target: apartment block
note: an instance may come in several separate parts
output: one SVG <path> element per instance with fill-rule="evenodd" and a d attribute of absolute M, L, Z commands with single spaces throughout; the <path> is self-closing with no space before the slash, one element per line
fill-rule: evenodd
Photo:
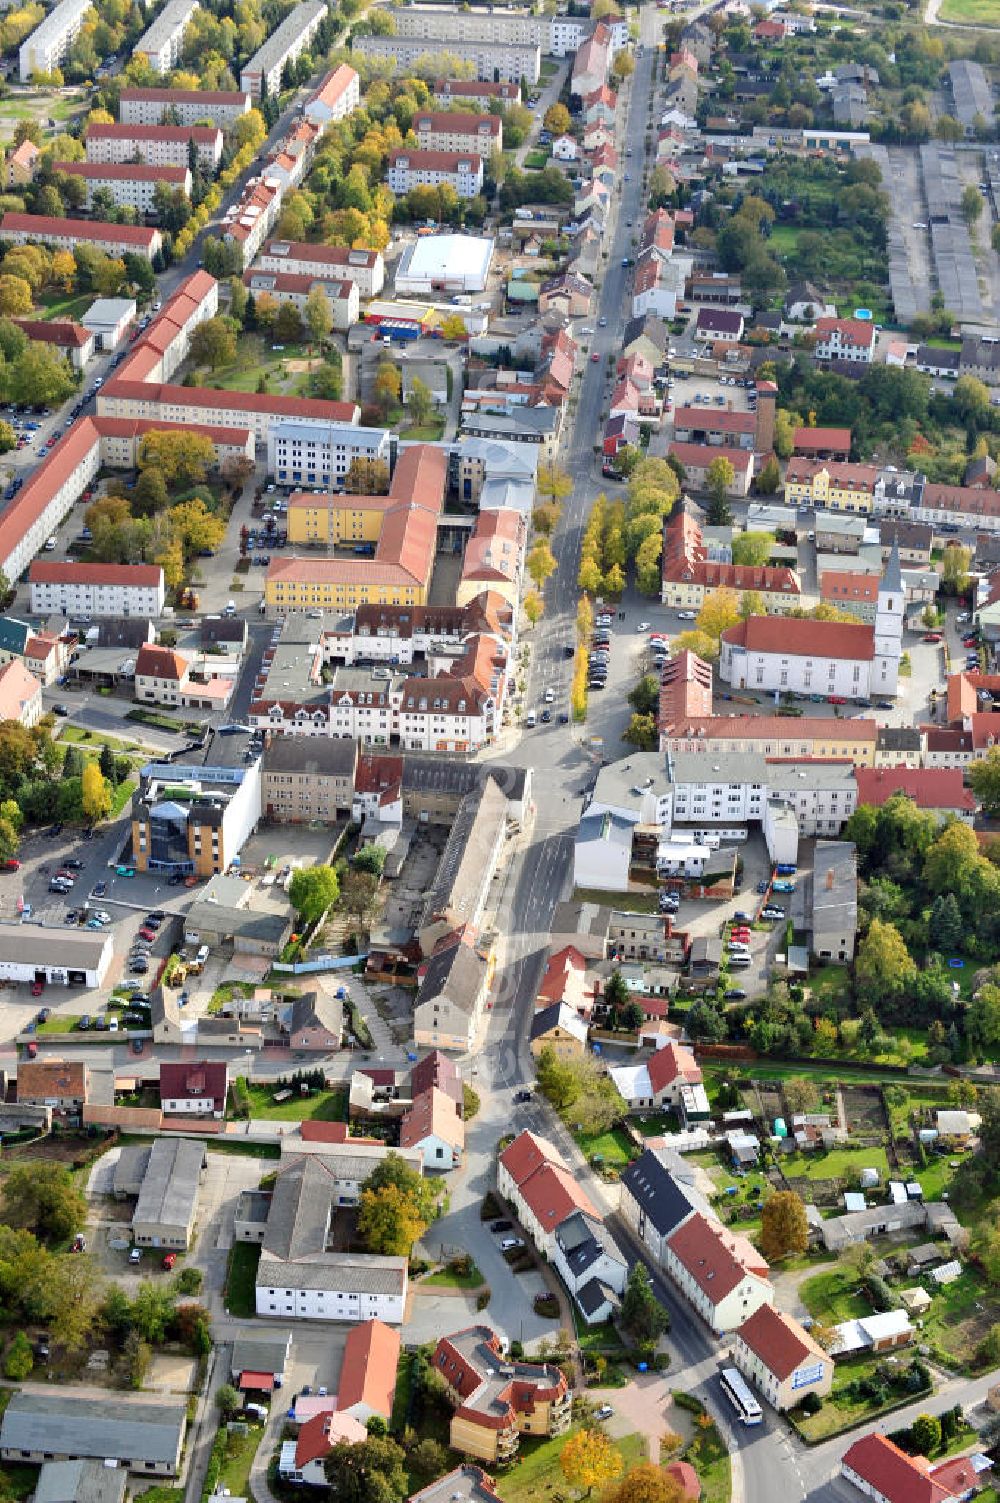
<path fill-rule="evenodd" d="M 488 80 L 480 81 L 445 78 L 436 81 L 433 86 L 434 99 L 440 103 L 467 102 L 470 107 L 475 104 L 485 104 L 492 100 L 496 100 L 505 105 L 520 102 L 520 92 L 515 83 Z"/>
<path fill-rule="evenodd" d="M 541 48 L 536 44 L 521 44 L 481 41 L 457 36 L 451 28 L 456 17 L 451 11 L 439 22 L 439 30 L 432 35 L 417 37 L 364 35 L 354 37 L 353 48 L 361 55 L 392 64 L 405 72 L 422 56 L 438 54 L 473 64 L 478 80 L 536 84 L 539 79 L 541 67 Z"/>
<path fill-rule="evenodd" d="M 154 565 L 57 562 L 36 558 L 29 572 L 31 612 L 43 615 L 58 613 L 70 616 L 142 616 L 155 619 L 161 614 L 165 600 L 163 569 Z"/>
<path fill-rule="evenodd" d="M 216 126 L 149 126 L 113 124 L 93 124 L 88 127 L 84 140 L 87 162 L 106 164 L 122 164 L 135 161 L 136 157 L 151 165 L 184 168 L 189 167 L 190 149 L 193 142 L 199 167 L 210 174 L 219 168 L 223 147 L 223 132 Z"/>
<path fill-rule="evenodd" d="M 265 91 L 271 97 L 276 97 L 280 89 L 283 69 L 289 63 L 294 62 L 309 45 L 328 12 L 325 0 L 302 0 L 288 15 L 243 68 L 240 77 L 240 86 L 254 99 L 260 99 Z"/>
<path fill-rule="evenodd" d="M 503 150 L 502 123 L 498 115 L 455 112 L 420 113 L 414 116 L 412 126 L 421 149 L 448 152 L 473 152 L 486 160 L 494 149 Z"/>
<path fill-rule="evenodd" d="M 385 279 L 384 261 L 381 252 L 273 239 L 265 244 L 256 263 L 255 270 L 350 281 L 356 283 L 360 298 L 369 299 L 375 297 L 383 290 Z"/>
<path fill-rule="evenodd" d="M 483 180 L 483 162 L 481 157 L 473 152 L 465 154 L 445 151 L 400 148 L 389 153 L 387 181 L 396 194 L 405 194 L 413 187 L 449 184 L 460 198 L 476 197 L 481 191 Z"/>
<path fill-rule="evenodd" d="M 154 211 L 156 190 L 160 185 L 172 191 L 180 189 L 188 196 L 191 191 L 191 175 L 188 167 L 156 166 L 143 163 L 103 164 L 86 161 L 82 162 L 53 162 L 53 170 L 84 180 L 87 192 L 87 208 L 93 207 L 94 194 L 100 190 L 109 191 L 117 205 L 136 209 L 140 214 L 148 214 Z"/>
<path fill-rule="evenodd" d="M 155 73 L 166 74 L 179 63 L 184 32 L 195 11 L 199 8 L 197 0 L 168 0 L 168 2 L 135 46 L 133 56 L 146 59 Z"/>
<path fill-rule="evenodd" d="M 162 240 L 158 230 L 142 226 L 120 225 L 102 221 L 89 221 L 12 212 L 6 212 L 0 222 L 0 238 L 15 244 L 42 243 L 58 249 L 72 250 L 79 242 L 84 241 L 112 255 L 119 256 L 129 253 L 141 254 L 151 261 L 162 249 Z"/>
<path fill-rule="evenodd" d="M 521 1434 L 552 1437 L 566 1433 L 571 1419 L 572 1396 L 565 1377 L 559 1367 L 515 1361 L 507 1356 L 501 1339 L 487 1326 L 474 1326 L 440 1339 L 431 1360 L 433 1368 L 444 1381 L 454 1410 L 450 1428 L 450 1444 L 454 1450 L 493 1463 L 509 1464 L 517 1454 Z"/>
<path fill-rule="evenodd" d="M 277 179 L 265 176 L 250 179 L 237 203 L 227 210 L 222 227 L 222 240 L 239 248 L 244 268 L 251 264 L 264 241 L 274 228 L 281 210 L 283 190 Z"/>
<path fill-rule="evenodd" d="M 125 88 L 120 93 L 119 116 L 122 125 L 161 125 L 167 112 L 175 112 L 180 125 L 195 125 L 207 122 L 228 130 L 252 107 L 249 94 L 242 91 L 207 91 L 160 88 Z"/>
<path fill-rule="evenodd" d="M 225 871 L 257 825 L 261 815 L 259 762 L 240 768 L 150 762 L 143 770 L 140 785 L 133 797 L 131 812 L 133 862 L 139 870 L 208 877 Z"/>
<path fill-rule="evenodd" d="M 305 118 L 320 127 L 348 117 L 360 104 L 360 94 L 359 76 L 354 69 L 345 64 L 341 64 L 326 75 L 319 88 L 306 104 L 304 110 Z"/>
<path fill-rule="evenodd" d="M 278 304 L 290 304 L 303 313 L 311 293 L 317 289 L 323 292 L 330 305 L 335 332 L 346 332 L 357 322 L 361 311 L 357 284 L 348 280 L 340 281 L 250 269 L 244 272 L 243 283 L 256 300 L 263 294 Z"/>
<path fill-rule="evenodd" d="M 21 83 L 29 83 L 34 76 L 51 74 L 63 61 L 70 46 L 80 32 L 84 18 L 90 9 L 89 0 L 61 0 L 19 47 L 19 78 Z"/>
<path fill-rule="evenodd" d="M 338 819 L 351 817 L 358 752 L 357 742 L 349 738 L 303 738 L 292 736 L 277 736 L 272 738 L 264 753 L 262 783 L 262 810 L 268 819 L 284 823 L 308 823 L 314 820 L 332 823 Z"/>

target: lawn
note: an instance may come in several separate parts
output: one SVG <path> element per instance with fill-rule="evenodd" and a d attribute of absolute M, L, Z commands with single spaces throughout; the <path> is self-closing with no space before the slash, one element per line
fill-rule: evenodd
<path fill-rule="evenodd" d="M 329 1121 L 346 1121 L 347 1095 L 346 1090 L 322 1091 L 311 1091 L 308 1096 L 292 1095 L 291 1099 L 278 1103 L 273 1100 L 274 1093 L 272 1088 L 259 1085 L 248 1085 L 251 1118 L 296 1121 L 310 1119 Z"/>
<path fill-rule="evenodd" d="M 99 751 L 104 745 L 108 745 L 115 754 L 130 754 L 147 762 L 149 754 L 133 741 L 124 741 L 114 737 L 96 733 L 71 724 L 62 724 L 59 735 L 59 741 L 79 744 L 85 748 L 92 748 Z"/>
<path fill-rule="evenodd" d="M 827 1326 L 871 1314 L 872 1308 L 869 1302 L 856 1292 L 857 1279 L 837 1269 L 829 1269 L 818 1273 L 801 1284 L 799 1292 L 801 1300 L 811 1316 L 822 1325 Z"/>
<path fill-rule="evenodd" d="M 484 1282 L 483 1274 L 473 1262 L 467 1272 L 461 1272 L 455 1269 L 446 1267 L 420 1280 L 420 1287 L 434 1287 L 473 1290 L 480 1288 Z"/>
<path fill-rule="evenodd" d="M 875 1402 L 870 1399 L 849 1396 L 845 1390 L 858 1379 L 874 1372 L 880 1364 L 879 1359 L 862 1359 L 838 1363 L 835 1367 L 832 1391 L 817 1414 L 808 1416 L 795 1412 L 793 1421 L 802 1438 L 815 1443 L 863 1424 L 869 1423 L 879 1415 L 913 1402 L 921 1395 L 894 1391 L 886 1403 Z"/>
<path fill-rule="evenodd" d="M 684 1453 L 684 1458 L 693 1465 L 701 1482 L 701 1503 L 730 1503 L 731 1493 L 731 1464 L 728 1452 L 716 1426 L 712 1424 L 704 1429 L 697 1427 L 693 1438 Z"/>
<path fill-rule="evenodd" d="M 217 1491 L 225 1491 L 227 1495 L 236 1498 L 246 1498 L 250 1497 L 249 1482 L 250 1469 L 257 1450 L 263 1438 L 263 1428 L 250 1425 L 244 1435 L 233 1431 L 228 1434 L 225 1446 L 225 1455 L 218 1482 Z"/>
<path fill-rule="evenodd" d="M 109 818 L 114 819 L 120 814 L 130 800 L 138 785 L 137 781 L 125 780 L 114 788 L 112 792 L 111 811 Z"/>
<path fill-rule="evenodd" d="M 809 977 L 807 985 L 812 996 L 823 1003 L 838 1001 L 850 992 L 850 984 L 847 967 L 839 965 L 829 965 L 817 971 Z"/>
<path fill-rule="evenodd" d="M 587 889 L 575 887 L 573 893 L 573 902 L 590 902 L 600 905 L 609 906 L 620 911 L 642 913 L 652 913 L 656 911 L 658 904 L 656 892 L 642 893 L 613 893 L 598 889 Z"/>
<path fill-rule="evenodd" d="M 142 1498 L 142 1503 L 183 1503 L 185 1492 L 185 1488 L 175 1488 L 164 1485 L 155 1485 L 142 1492 L 137 1490 L 135 1494 L 136 1499 Z"/>
<path fill-rule="evenodd" d="M 445 426 L 445 420 L 443 416 L 432 415 L 429 421 L 422 425 L 411 425 L 400 430 L 400 437 L 415 441 L 437 442 L 442 438 Z"/>
<path fill-rule="evenodd" d="M 39 1474 L 38 1468 L 30 1465 L 13 1464 L 7 1463 L 0 1470 L 0 1488 L 4 1497 L 18 1503 L 31 1497 L 36 1488 Z"/>
<path fill-rule="evenodd" d="M 1000 14 L 997 9 L 996 0 L 943 0 L 937 17 L 941 21 L 994 28 L 1000 25 Z"/>
<path fill-rule="evenodd" d="M 266 379 L 268 392 L 288 395 L 304 373 L 300 370 L 291 370 L 288 363 L 309 360 L 309 352 L 304 344 L 288 344 L 277 350 L 257 335 L 244 335 L 238 340 L 236 360 L 231 364 L 212 369 L 205 367 L 194 367 L 198 386 L 255 393 L 262 377 Z"/>
<path fill-rule="evenodd" d="M 680 1131 L 680 1124 L 677 1115 L 672 1111 L 661 1111 L 637 1115 L 632 1118 L 633 1125 L 643 1137 L 653 1137 L 671 1134 Z"/>
<path fill-rule="evenodd" d="M 802 1177 L 813 1180 L 849 1179 L 859 1174 L 862 1168 L 874 1168 L 879 1171 L 880 1181 L 884 1185 L 890 1176 L 888 1161 L 885 1148 L 878 1147 L 835 1148 L 827 1152 L 817 1152 L 809 1154 L 793 1153 L 782 1158 L 782 1169 L 788 1179 Z"/>
<path fill-rule="evenodd" d="M 555 1491 L 564 1493 L 568 1486 L 559 1467 L 559 1456 L 568 1438 L 578 1426 L 574 1426 L 562 1436 L 552 1439 L 522 1438 L 518 1460 L 509 1473 L 496 1475 L 496 1489 L 503 1503 L 537 1503 L 537 1498 Z M 615 1446 L 623 1458 L 625 1469 L 631 1468 L 647 1458 L 645 1439 L 638 1433 L 614 1439 Z"/>
<path fill-rule="evenodd" d="M 589 1162 L 598 1159 L 606 1167 L 622 1169 L 629 1163 L 640 1156 L 640 1150 L 631 1141 L 622 1128 L 617 1126 L 598 1134 L 580 1132 L 573 1135 Z"/>
<path fill-rule="evenodd" d="M 231 1248 L 226 1280 L 225 1295 L 227 1310 L 231 1315 L 242 1318 L 252 1317 L 256 1314 L 255 1281 L 261 1249 L 257 1244 L 235 1242 Z"/>
<path fill-rule="evenodd" d="M 79 1021 L 79 1015 L 60 1015 L 52 1017 L 46 1022 L 37 1025 L 36 1032 L 38 1036 L 67 1034 L 75 1030 Z"/>
<path fill-rule="evenodd" d="M 797 227 L 789 225 L 772 225 L 768 238 L 771 245 L 783 255 L 793 254 L 796 250 L 800 231 Z"/>
<path fill-rule="evenodd" d="M 524 159 L 524 167 L 529 170 L 540 170 L 544 168 L 548 160 L 549 154 L 548 150 L 542 148 L 538 148 L 527 152 Z"/>
<path fill-rule="evenodd" d="M 46 293 L 40 299 L 40 310 L 45 320 L 66 319 L 79 320 L 94 301 L 93 294 L 70 294 Z"/>

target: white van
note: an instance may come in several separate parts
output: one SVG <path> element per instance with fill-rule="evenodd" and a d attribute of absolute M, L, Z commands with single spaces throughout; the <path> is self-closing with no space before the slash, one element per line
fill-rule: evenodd
<path fill-rule="evenodd" d="M 750 953 L 736 952 L 729 955 L 728 962 L 731 969 L 744 969 L 749 968 L 752 963 L 752 957 Z"/>
<path fill-rule="evenodd" d="M 233 617 L 236 613 L 236 609 L 235 602 L 230 599 L 227 603 L 224 609 L 224 615 L 228 617 Z"/>
<path fill-rule="evenodd" d="M 209 956 L 210 951 L 208 944 L 202 944 L 198 950 L 196 956 L 196 963 L 203 967 Z"/>

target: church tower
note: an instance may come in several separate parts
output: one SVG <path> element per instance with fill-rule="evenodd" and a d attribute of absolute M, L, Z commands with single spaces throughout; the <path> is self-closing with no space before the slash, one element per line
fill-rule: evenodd
<path fill-rule="evenodd" d="M 902 638 L 905 619 L 905 593 L 897 545 L 894 540 L 879 587 L 874 632 L 874 655 L 872 681 L 870 692 L 873 697 L 881 695 L 894 696 L 898 691 L 899 664 L 902 653 Z"/>

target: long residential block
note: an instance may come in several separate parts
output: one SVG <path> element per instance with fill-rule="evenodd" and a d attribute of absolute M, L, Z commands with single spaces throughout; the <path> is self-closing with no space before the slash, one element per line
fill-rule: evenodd
<path fill-rule="evenodd" d="M 345 64 L 340 64 L 325 77 L 317 90 L 305 105 L 304 112 L 306 119 L 319 126 L 323 126 L 347 117 L 360 105 L 360 83 L 357 71 Z"/>
<path fill-rule="evenodd" d="M 142 163 L 106 164 L 85 162 L 53 162 L 53 170 L 82 180 L 86 184 L 88 208 L 92 207 L 95 193 L 102 190 L 110 193 L 117 205 L 134 208 L 144 215 L 154 210 L 156 190 L 160 185 L 172 191 L 180 189 L 189 196 L 191 191 L 191 175 L 188 167 L 158 166 Z"/>
<path fill-rule="evenodd" d="M 118 617 L 129 616 L 159 617 L 165 603 L 164 572 L 159 565 L 59 562 L 35 559 L 29 573 L 31 611 L 46 615 L 56 612 L 70 616 L 81 614 Z"/>
<path fill-rule="evenodd" d="M 13 1394 L 0 1427 L 0 1455 L 6 1461 L 36 1463 L 94 1458 L 106 1466 L 117 1465 L 140 1474 L 174 1476 L 178 1472 L 186 1424 L 186 1406 L 183 1400 L 117 1394 L 113 1405 L 95 1405 L 93 1399 L 72 1392 L 31 1394 L 23 1392 Z"/>
<path fill-rule="evenodd" d="M 163 88 L 125 88 L 120 93 L 119 113 L 121 124 L 160 125 L 169 112 L 175 112 L 180 125 L 194 125 L 207 122 L 228 130 L 251 108 L 250 95 L 244 91 L 206 91 Z"/>
<path fill-rule="evenodd" d="M 260 99 L 266 93 L 273 98 L 279 93 L 284 65 L 296 60 L 305 51 L 328 12 L 325 0 L 303 0 L 284 19 L 274 32 L 243 68 L 240 77 L 241 87 L 255 99 Z"/>
<path fill-rule="evenodd" d="M 273 239 L 265 243 L 255 266 L 255 270 L 351 281 L 356 284 L 361 298 L 369 299 L 378 295 L 384 287 L 385 269 L 381 252 L 337 246 Z"/>
<path fill-rule="evenodd" d="M 316 289 L 321 290 L 330 304 L 334 330 L 344 333 L 358 321 L 360 309 L 357 284 L 353 282 L 254 270 L 244 272 L 243 283 L 257 300 L 263 295 L 280 304 L 289 303 L 304 312 L 309 296 Z"/>
<path fill-rule="evenodd" d="M 501 150 L 503 143 L 502 122 L 498 116 L 457 111 L 419 113 L 413 118 L 412 126 L 421 149 L 451 152 L 474 152 L 487 159 L 493 149 Z"/>
<path fill-rule="evenodd" d="M 165 74 L 177 65 L 180 59 L 184 32 L 195 11 L 199 8 L 198 0 L 168 0 L 167 4 L 137 43 L 132 56 L 144 57 L 155 72 Z"/>
<path fill-rule="evenodd" d="M 432 35 L 417 37 L 367 35 L 354 37 L 353 48 L 358 54 L 394 64 L 396 68 L 406 70 L 421 57 L 438 54 L 473 64 L 478 80 L 538 83 L 541 66 L 541 48 L 536 44 L 518 44 L 483 41 L 455 36 L 449 25 L 455 14 L 449 11 L 447 19 L 441 21 L 439 30 Z"/>
<path fill-rule="evenodd" d="M 418 186 L 438 186 L 444 184 L 451 186 L 460 198 L 476 197 L 481 191 L 483 180 L 483 160 L 477 153 L 459 153 L 448 151 L 399 148 L 389 154 L 387 180 L 394 193 L 403 194 Z"/>
<path fill-rule="evenodd" d="M 218 169 L 223 149 L 223 133 L 218 126 L 184 126 L 93 124 L 88 127 L 84 141 L 87 162 L 106 164 L 121 164 L 135 161 L 137 157 L 151 165 L 184 168 L 190 165 L 190 146 L 194 145 L 198 164 L 204 171 L 214 172 Z"/>
<path fill-rule="evenodd" d="M 162 249 L 162 239 L 158 229 L 141 226 L 120 225 L 102 221 L 90 221 L 11 212 L 6 212 L 0 222 L 0 238 L 15 244 L 39 243 L 71 251 L 79 242 L 84 241 L 117 257 L 127 253 L 141 254 L 151 261 Z"/>
<path fill-rule="evenodd" d="M 35 74 L 50 74 L 64 59 L 70 46 L 79 33 L 85 16 L 90 9 L 90 0 L 62 0 L 21 45 L 19 51 L 19 78 L 22 83 L 28 83 Z"/>

